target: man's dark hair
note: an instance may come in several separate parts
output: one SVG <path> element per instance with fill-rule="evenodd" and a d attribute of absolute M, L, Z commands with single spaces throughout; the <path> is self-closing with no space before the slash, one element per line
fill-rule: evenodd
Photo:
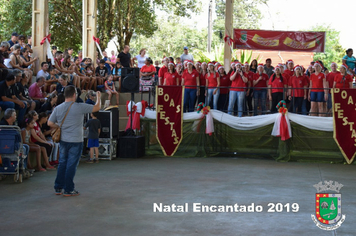
<path fill-rule="evenodd" d="M 69 98 L 73 97 L 73 96 L 76 92 L 76 88 L 74 86 L 70 85 L 68 86 L 66 86 L 64 92 L 64 96 L 65 98 Z"/>
<path fill-rule="evenodd" d="M 15 76 L 12 74 L 11 74 L 6 77 L 6 81 L 9 82 L 15 80 Z"/>
<path fill-rule="evenodd" d="M 45 112 L 42 112 L 40 113 L 39 114 L 38 120 L 42 119 L 42 118 L 50 116 Z"/>
<path fill-rule="evenodd" d="M 99 114 L 99 112 L 93 112 L 92 115 L 97 118 Z"/>
<path fill-rule="evenodd" d="M 45 64 L 49 64 L 46 62 L 42 62 L 41 65 L 42 68 Z"/>
<path fill-rule="evenodd" d="M 37 78 L 36 79 L 36 83 L 40 82 L 41 81 L 46 79 L 42 76 L 41 76 Z"/>
<path fill-rule="evenodd" d="M 18 69 L 14 69 L 12 72 L 12 73 L 15 77 L 19 75 L 20 73 L 22 77 L 23 72 L 22 71 Z"/>
<path fill-rule="evenodd" d="M 52 48 L 51 46 L 52 50 L 57 50 L 57 46 L 52 46 Z"/>
<path fill-rule="evenodd" d="M 266 61 L 267 62 L 268 61 L 272 61 L 271 58 L 267 58 Z"/>
<path fill-rule="evenodd" d="M 5 110 L 4 115 L 4 119 L 7 120 L 12 117 L 14 112 L 16 112 L 16 110 L 12 108 L 9 108 Z"/>
<path fill-rule="evenodd" d="M 22 54 L 26 52 L 27 50 L 27 48 L 22 48 L 21 51 Z"/>
<path fill-rule="evenodd" d="M 101 59 L 100 62 L 100 64 L 105 64 L 105 60 Z"/>
<path fill-rule="evenodd" d="M 58 51 L 55 53 L 55 57 L 60 56 L 58 55 L 63 54 L 63 52 L 59 51 Z"/>

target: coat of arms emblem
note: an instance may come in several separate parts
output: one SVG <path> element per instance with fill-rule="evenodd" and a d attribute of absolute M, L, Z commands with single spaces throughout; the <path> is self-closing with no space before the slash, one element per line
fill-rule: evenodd
<path fill-rule="evenodd" d="M 341 196 L 340 189 L 344 186 L 336 181 L 325 181 L 321 182 L 313 186 L 317 189 L 315 204 L 315 215 L 311 215 L 312 219 L 318 228 L 329 231 L 339 228 L 344 221 L 346 216 L 341 214 Z M 330 191 L 337 192 L 335 193 L 330 193 Z"/>

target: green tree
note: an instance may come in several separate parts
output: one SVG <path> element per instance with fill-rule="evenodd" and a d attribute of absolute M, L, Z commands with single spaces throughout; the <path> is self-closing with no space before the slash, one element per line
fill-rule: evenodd
<path fill-rule="evenodd" d="M 141 48 L 147 48 L 149 56 L 153 59 L 161 59 L 165 56 L 169 56 L 176 57 L 180 56 L 183 52 L 183 47 L 188 46 L 191 54 L 197 51 L 205 51 L 207 43 L 207 29 L 199 30 L 194 27 L 190 27 L 183 24 L 178 25 L 179 17 L 172 17 L 161 18 L 156 21 L 160 23 L 157 28 L 152 37 L 148 37 L 141 35 L 134 35 L 132 41 L 132 54 L 136 55 Z"/>
<path fill-rule="evenodd" d="M 260 25 L 260 20 L 262 19 L 262 15 L 258 7 L 259 4 L 267 4 L 268 0 L 234 0 L 233 21 L 233 28 L 252 29 L 259 29 Z M 221 33 L 224 38 L 225 28 L 225 10 L 226 0 L 216 0 L 216 13 L 217 17 L 213 24 L 213 30 L 215 34 L 219 36 L 221 31 Z"/>
<path fill-rule="evenodd" d="M 1 24 L 0 31 L 0 41 L 10 40 L 12 32 L 17 32 L 18 34 L 27 35 L 25 36 L 31 35 L 32 18 L 31 14 L 28 13 L 32 11 L 32 1 L 24 1 L 20 2 L 15 0 L 0 0 L 0 20 Z"/>
<path fill-rule="evenodd" d="M 325 52 L 321 53 L 314 53 L 314 61 L 319 60 L 323 62 L 326 67 L 329 67 L 332 62 L 336 62 L 337 64 L 341 64 L 342 62 L 342 58 L 345 54 L 345 50 L 341 45 L 339 41 L 339 36 L 340 32 L 330 27 L 331 26 L 325 26 L 317 25 L 313 27 L 312 27 L 311 31 L 325 31 L 326 33 L 325 48 Z"/>
<path fill-rule="evenodd" d="M 97 29 L 97 34 L 101 41 L 100 45 L 104 50 L 111 39 L 116 38 L 118 43 L 117 46 L 118 50 L 122 50 L 125 44 L 129 44 L 134 34 L 151 37 L 157 29 L 158 25 L 155 20 L 156 18 L 155 8 L 170 14 L 181 17 L 188 17 L 192 14 L 200 11 L 200 1 L 192 0 L 98 0 Z M 82 37 L 82 0 L 49 0 L 50 24 L 50 31 L 53 41 L 50 43 L 57 46 L 61 49 L 72 47 L 76 50 L 80 48 Z M 17 33 L 30 34 L 31 30 L 32 16 L 32 1 L 28 0 L 20 2 L 13 0 L 0 0 L 0 9 L 2 26 L 0 33 L 2 39 L 9 39 L 12 31 L 19 31 Z"/>

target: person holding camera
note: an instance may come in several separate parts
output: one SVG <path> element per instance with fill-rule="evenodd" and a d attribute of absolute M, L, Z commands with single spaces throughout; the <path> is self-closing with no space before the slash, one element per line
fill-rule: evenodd
<path fill-rule="evenodd" d="M 228 114 L 232 115 L 236 101 L 237 100 L 238 113 L 238 117 L 242 117 L 244 105 L 246 83 L 248 83 L 248 79 L 246 74 L 242 72 L 242 66 L 240 63 L 236 63 L 236 66 L 230 78 L 231 82 L 232 80 L 229 96 Z"/>
<path fill-rule="evenodd" d="M 259 64 L 257 68 L 257 72 L 254 77 L 253 83 L 254 89 L 254 114 L 256 117 L 257 113 L 257 108 L 259 104 L 260 101 L 261 105 L 261 110 L 262 114 L 266 114 L 266 102 L 267 92 L 266 88 L 268 85 L 268 80 L 269 80 L 268 76 L 264 71 L 264 66 L 263 64 Z"/>

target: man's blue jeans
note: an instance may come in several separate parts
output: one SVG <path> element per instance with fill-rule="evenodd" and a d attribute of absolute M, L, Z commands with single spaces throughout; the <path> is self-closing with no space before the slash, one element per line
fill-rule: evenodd
<path fill-rule="evenodd" d="M 20 124 L 24 121 L 24 117 L 26 113 L 27 108 L 27 104 L 25 103 L 24 102 L 25 106 L 26 107 L 22 108 L 19 105 L 9 101 L 5 102 L 6 101 L 0 101 L 0 108 L 1 106 L 2 110 L 5 110 L 9 108 L 12 108 L 19 111 L 18 114 L 17 121 L 18 119 L 18 124 Z"/>
<path fill-rule="evenodd" d="M 244 107 L 243 103 L 244 105 L 245 93 L 246 95 L 245 91 L 230 91 L 229 95 L 229 99 L 228 114 L 232 115 L 232 114 L 234 110 L 234 106 L 236 102 L 236 98 L 237 99 L 238 115 L 238 117 L 242 117 Z"/>
<path fill-rule="evenodd" d="M 73 181 L 82 152 L 83 144 L 82 142 L 76 143 L 72 143 L 61 141 L 60 140 L 59 154 L 60 152 L 59 163 L 57 170 L 57 176 L 55 182 L 54 189 L 64 189 L 65 192 L 70 192 L 74 190 L 74 183 Z"/>

